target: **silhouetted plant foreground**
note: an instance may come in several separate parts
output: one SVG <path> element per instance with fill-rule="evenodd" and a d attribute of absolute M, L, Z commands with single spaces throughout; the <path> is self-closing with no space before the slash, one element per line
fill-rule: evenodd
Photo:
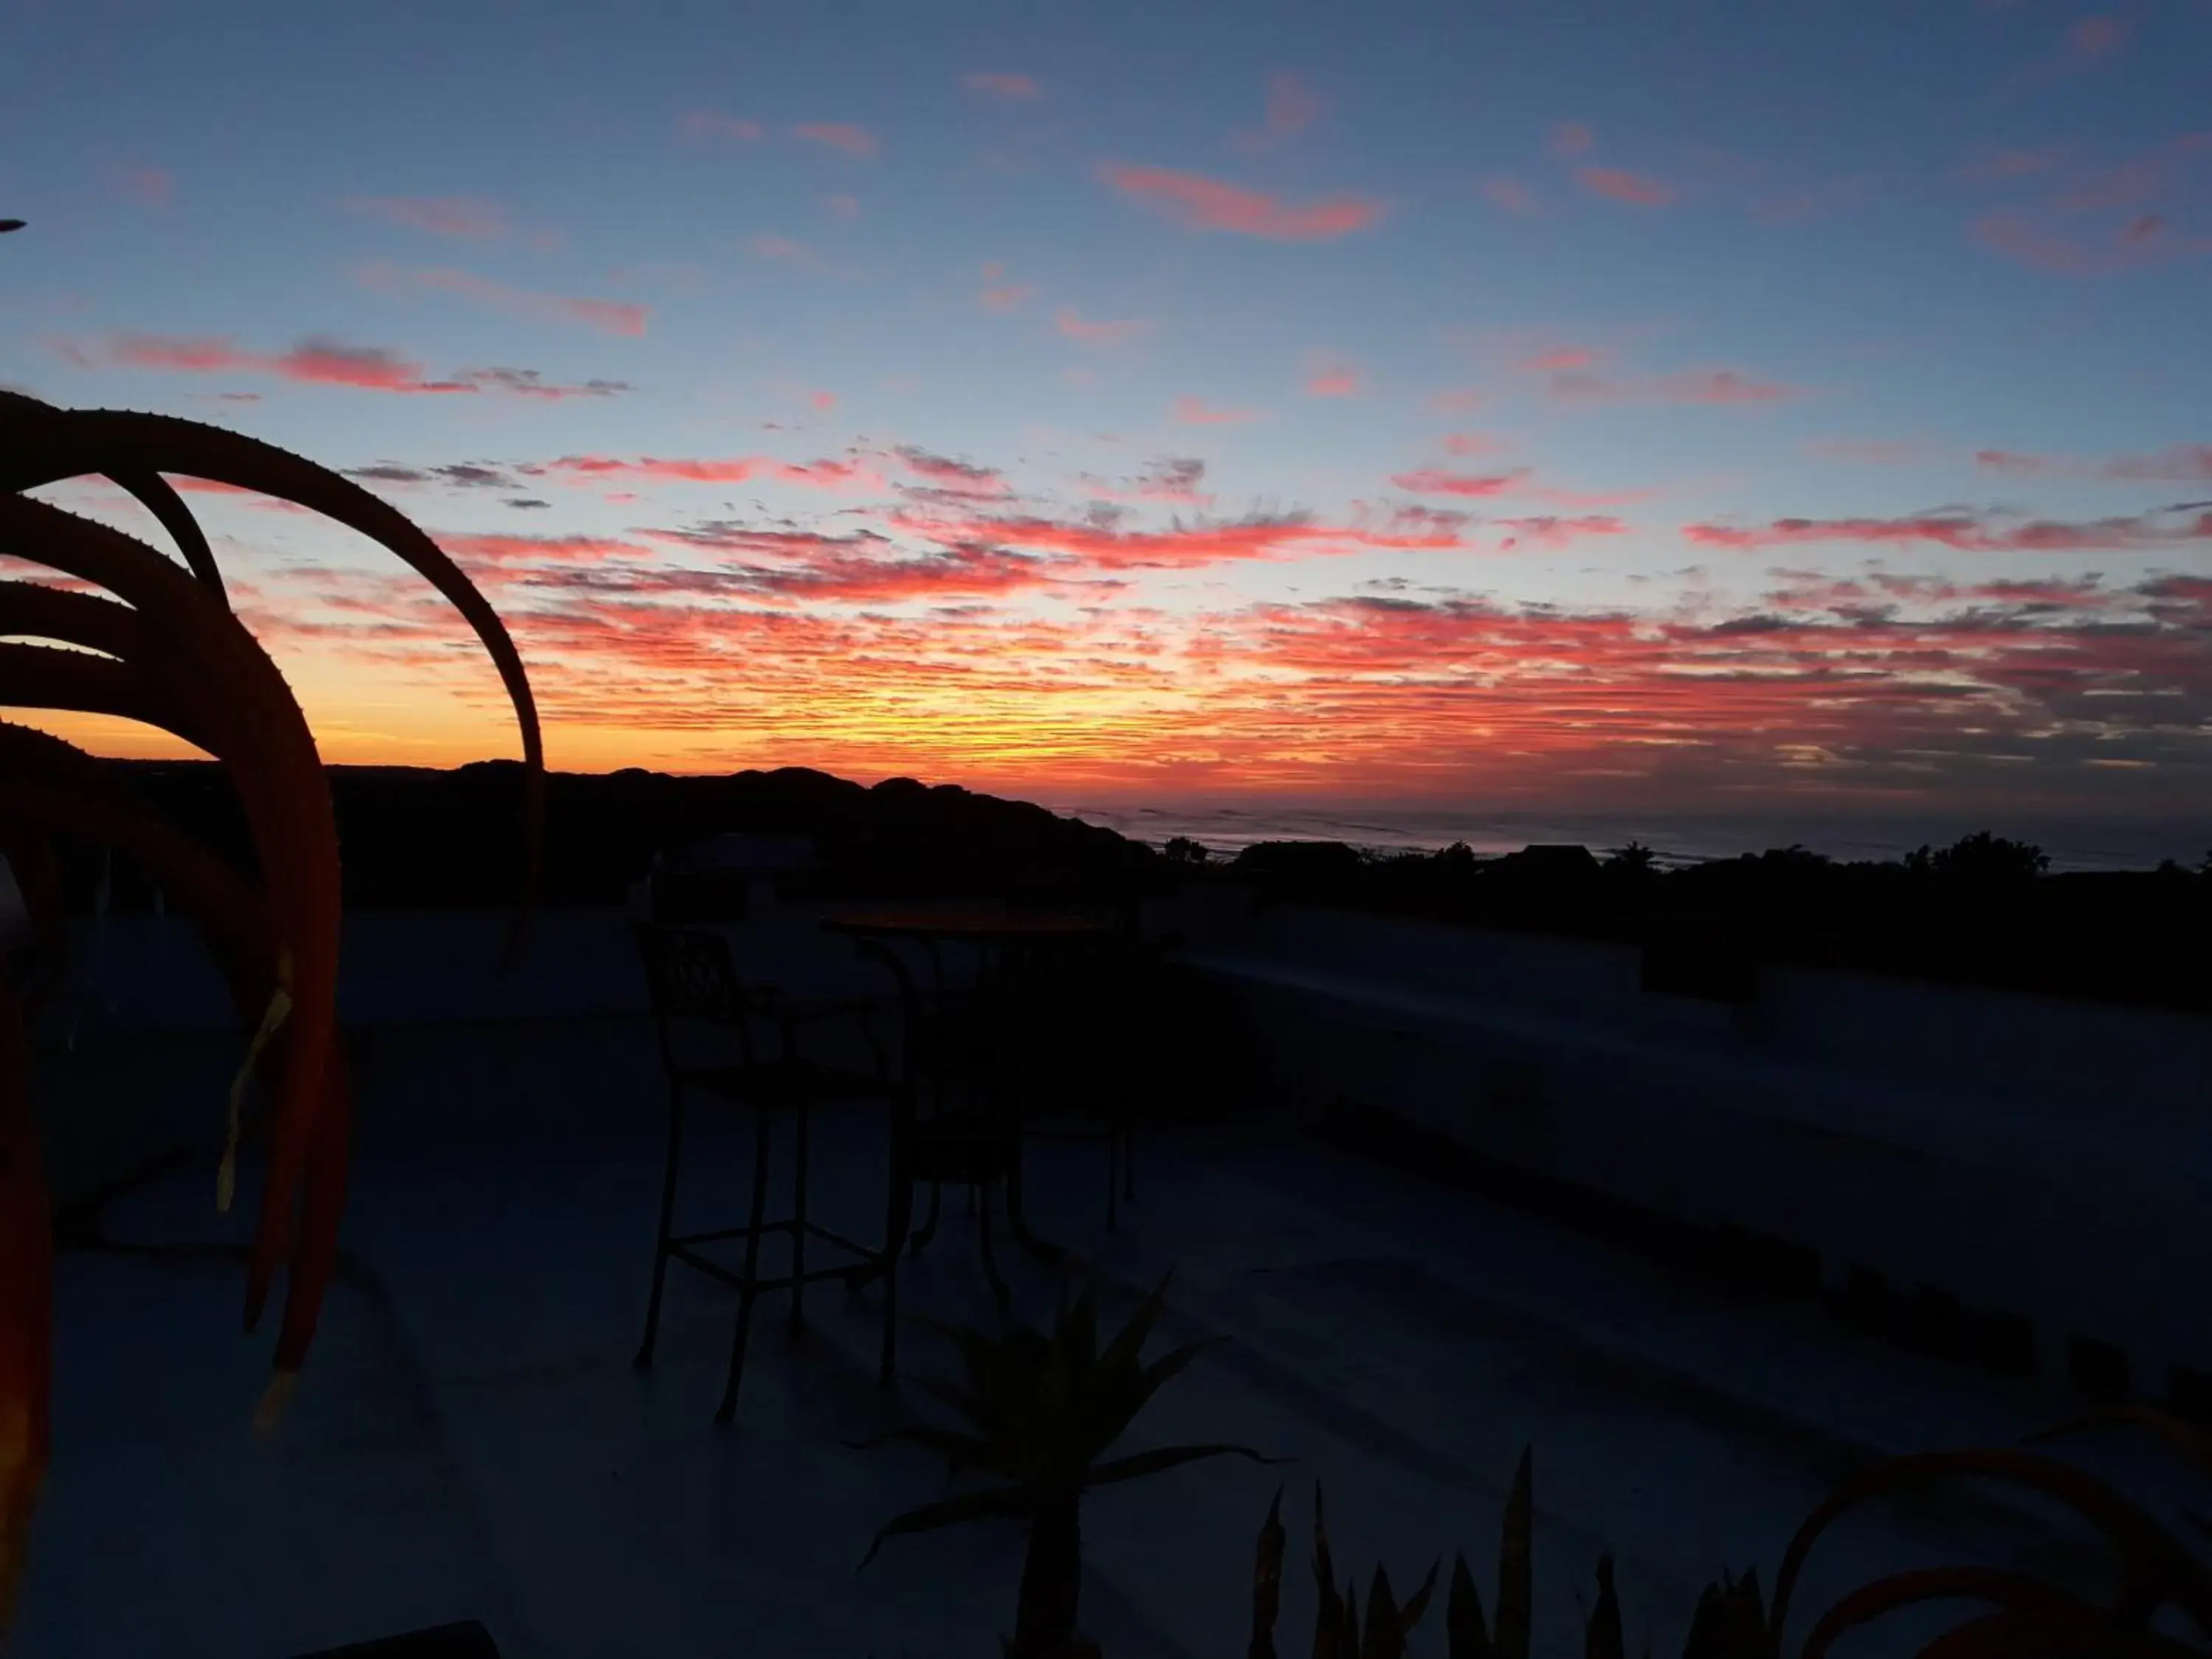
<path fill-rule="evenodd" d="M 334 1266 L 348 1171 L 351 1094 L 335 1012 L 341 905 L 337 839 L 328 786 L 306 720 L 274 663 L 234 616 L 208 542 L 164 474 L 184 475 L 288 501 L 370 536 L 425 576 L 464 614 L 503 675 L 522 731 L 531 805 L 543 762 L 534 707 L 521 661 L 496 614 L 459 569 L 405 517 L 345 478 L 273 447 L 208 425 L 147 414 L 60 410 L 16 393 L 0 393 L 0 551 L 49 579 L 1 583 L 0 704 L 118 716 L 168 732 L 216 756 L 244 832 L 232 858 L 143 807 L 91 756 L 42 732 L 0 724 L 0 839 L 38 938 L 0 976 L 0 1633 L 4 1633 L 25 1566 L 31 1521 L 46 1472 L 51 1424 L 53 1233 L 36 1125 L 29 1105 L 25 1024 L 55 985 L 68 940 L 56 837 L 81 837 L 124 850 L 155 878 L 203 933 L 251 1036 L 231 1097 L 228 1146 L 216 1176 L 216 1207 L 229 1209 L 238 1146 L 255 1132 L 265 1142 L 261 1205 L 248 1261 L 245 1326 L 254 1329 L 280 1268 L 288 1280 L 263 1422 L 274 1420 L 309 1349 Z M 102 474 L 143 503 L 178 546 L 182 565 L 141 541 L 23 495 L 44 483 Z M 245 1091 L 258 1079 L 270 1104 L 249 1123 Z"/>
<path fill-rule="evenodd" d="M 952 1342 L 963 1366 L 959 1381 L 926 1380 L 923 1389 L 957 1413 L 965 1426 L 955 1429 L 916 1425 L 895 1430 L 882 1439 L 918 1444 L 944 1457 L 951 1478 L 980 1473 L 1000 1483 L 985 1490 L 957 1494 L 899 1516 L 879 1528 L 862 1565 L 890 1538 L 990 1517 L 1025 1522 L 1029 1540 L 1009 1653 L 1012 1659 L 1064 1659 L 1094 1648 L 1079 1636 L 1081 1499 L 1085 1491 L 1224 1455 L 1270 1462 L 1250 1447 L 1219 1443 L 1159 1448 L 1102 1462 L 1147 1401 L 1200 1353 L 1201 1344 L 1184 1345 L 1146 1363 L 1141 1352 L 1164 1303 L 1164 1279 L 1101 1349 L 1096 1292 L 1088 1287 L 1071 1301 L 1064 1295 L 1050 1332 L 1013 1322 L 997 1334 L 922 1320 Z"/>
<path fill-rule="evenodd" d="M 1839 1483 L 1787 1542 L 1767 1601 L 1755 1570 L 1710 1583 L 1688 1615 L 1681 1659 L 1821 1659 L 1848 1633 L 1928 1603 L 1964 1603 L 1975 1609 L 1919 1650 L 1923 1659 L 2197 1659 L 2212 1654 L 2212 1559 L 2106 1479 L 2045 1453 L 2016 1448 L 1919 1454 L 1885 1459 Z M 999 1334 L 938 1325 L 959 1352 L 963 1377 L 921 1384 L 964 1420 L 959 1430 L 913 1425 L 881 1437 L 921 1445 L 945 1458 L 949 1474 L 988 1474 L 998 1486 L 950 1497 L 899 1516 L 879 1529 L 862 1566 L 890 1537 L 993 1517 L 1024 1521 L 1030 1534 L 1007 1659 L 1099 1659 L 1098 1645 L 1078 1632 L 1081 1495 L 1087 1489 L 1228 1453 L 1272 1462 L 1245 1446 L 1178 1446 L 1099 1462 L 1161 1386 L 1198 1356 L 1193 1343 L 1146 1364 L 1139 1352 L 1164 1302 L 1165 1279 L 1101 1351 L 1094 1292 L 1062 1303 L 1050 1333 L 1014 1324 Z M 1905 1570 L 1853 1588 L 1821 1610 L 1792 1650 L 1790 1620 L 1811 1552 L 1835 1524 L 1864 1504 L 1960 1480 L 1993 1482 L 2039 1496 L 2090 1527 L 2111 1551 L 2112 1591 L 2101 1601 L 2028 1572 L 1963 1564 Z M 1504 1506 L 1493 1599 L 1487 1604 L 1463 1553 L 1455 1554 L 1444 1597 L 1440 1650 L 1449 1659 L 1529 1659 L 1534 1631 L 1533 1450 L 1523 1449 Z M 1400 1659 L 1440 1646 L 1424 1633 L 1443 1564 L 1439 1555 L 1402 1603 L 1384 1565 L 1374 1567 L 1362 1600 L 1357 1571 L 1340 1580 L 1317 1482 L 1313 1504 L 1314 1659 Z M 2100 1428 L 2130 1428 L 2154 1436 L 2177 1461 L 2212 1481 L 2212 1433 L 2141 1407 L 2091 1412 L 2029 1437 L 2033 1445 Z M 1275 1659 L 1287 1538 L 1279 1488 L 1257 1535 L 1247 1659 Z M 1582 1634 L 1585 1659 L 1627 1659 L 1627 1622 L 1609 1554 L 1599 1557 Z M 2212 1519 L 2185 1510 L 2186 1528 L 2212 1545 Z M 2172 1632 L 2176 1619 L 2194 1630 L 2194 1641 Z"/>

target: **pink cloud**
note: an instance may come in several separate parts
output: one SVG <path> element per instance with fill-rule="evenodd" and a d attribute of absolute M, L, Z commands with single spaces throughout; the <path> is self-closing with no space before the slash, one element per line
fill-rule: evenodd
<path fill-rule="evenodd" d="M 1140 569 L 1183 569 L 1242 561 L 1279 562 L 1322 554 L 1348 554 L 1367 548 L 1442 550 L 1461 545 L 1455 524 L 1446 526 L 1418 518 L 1379 526 L 1323 526 L 1297 514 L 1175 527 L 1164 532 L 1121 532 L 1109 524 L 1087 520 L 1067 522 L 1036 518 L 932 518 L 901 514 L 893 520 L 897 527 L 948 545 L 1009 547 L 1057 551 L 1089 569 L 1114 573 Z"/>
<path fill-rule="evenodd" d="M 1628 528 L 1620 519 L 1608 515 L 1589 515 L 1570 518 L 1539 514 L 1532 517 L 1501 519 L 1494 522 L 1511 532 L 1500 541 L 1501 550 L 1514 550 L 1525 543 L 1549 550 L 1560 549 L 1586 538 L 1623 534 Z"/>
<path fill-rule="evenodd" d="M 680 119 L 680 129 L 684 136 L 694 140 L 704 140 L 723 137 L 740 142 L 756 142 L 763 137 L 763 128 L 757 122 L 708 111 L 700 110 L 688 112 Z"/>
<path fill-rule="evenodd" d="M 1317 398 L 1341 398 L 1357 395 L 1361 387 L 1361 374 L 1357 366 L 1341 360 L 1324 356 L 1310 360 L 1305 384 L 1307 395 Z"/>
<path fill-rule="evenodd" d="M 836 393 L 826 390 L 815 390 L 808 394 L 808 402 L 817 411 L 827 413 L 836 409 L 838 400 Z"/>
<path fill-rule="evenodd" d="M 825 198 L 825 204 L 833 216 L 849 223 L 859 217 L 860 204 L 857 198 L 848 194 L 835 194 Z"/>
<path fill-rule="evenodd" d="M 185 337 L 126 333 L 110 339 L 103 361 L 111 364 L 185 373 L 245 372 L 268 374 L 299 382 L 402 393 L 465 394 L 489 392 L 544 400 L 617 396 L 631 389 L 626 383 L 600 379 L 574 385 L 550 382 L 538 370 L 497 367 L 464 369 L 444 380 L 426 380 L 421 366 L 386 348 L 356 346 L 324 337 L 311 337 L 283 353 L 262 353 L 241 348 L 225 337 Z M 99 362 L 78 348 L 64 343 L 75 360 L 90 368 Z"/>
<path fill-rule="evenodd" d="M 1426 406 L 1431 413 L 1441 415 L 1455 415 L 1470 413 L 1484 405 L 1486 395 L 1478 387 L 1444 388 L 1431 394 Z"/>
<path fill-rule="evenodd" d="M 1581 123 L 1565 122 L 1554 125 L 1551 131 L 1550 147 L 1553 154 L 1563 158 L 1571 158 L 1589 154 L 1595 146 L 1595 134 L 1589 126 Z"/>
<path fill-rule="evenodd" d="M 1924 446 L 1911 441 L 1832 439 L 1810 441 L 1804 446 L 1806 453 L 1817 458 L 1877 465 L 1905 465 L 1924 458 Z"/>
<path fill-rule="evenodd" d="M 463 270 L 443 268 L 410 268 L 378 264 L 364 268 L 359 275 L 366 285 L 386 291 L 411 288 L 454 294 L 512 312 L 558 320 L 579 322 L 604 332 L 633 337 L 643 335 L 647 330 L 650 308 L 639 304 L 590 298 L 546 295 L 521 290 Z"/>
<path fill-rule="evenodd" d="M 763 234 L 751 238 L 747 246 L 757 257 L 792 264 L 808 270 L 825 273 L 832 269 L 829 262 L 811 248 L 793 239 L 778 234 Z"/>
<path fill-rule="evenodd" d="M 1978 451 L 1974 458 L 1980 467 L 2020 476 L 2045 475 L 2126 482 L 2212 483 L 2212 445 L 2178 445 L 2154 454 L 2116 457 L 2099 463 L 1990 449 Z"/>
<path fill-rule="evenodd" d="M 1741 550 L 1836 541 L 1881 544 L 1927 542 L 1965 551 L 2008 551 L 2141 550 L 2178 547 L 2212 540 L 2212 511 L 2195 516 L 2148 514 L 2075 523 L 2040 520 L 2008 526 L 1963 512 L 1896 519 L 1778 520 L 1764 526 L 1735 527 L 1702 522 L 1684 526 L 1683 535 L 1693 544 Z"/>
<path fill-rule="evenodd" d="M 1259 418 L 1257 410 L 1211 407 L 1198 397 L 1187 395 L 1176 398 L 1172 410 L 1173 418 L 1181 424 L 1191 425 L 1246 423 Z"/>
<path fill-rule="evenodd" d="M 2014 149 L 1998 151 L 1962 170 L 1960 176 L 1966 182 L 1996 182 L 2045 173 L 2064 164 L 2069 154 L 2066 149 L 2060 147 L 2037 150 Z"/>
<path fill-rule="evenodd" d="M 1099 167 L 1099 177 L 1110 186 L 1192 228 L 1234 232 L 1280 240 L 1329 240 L 1370 228 L 1382 218 L 1382 204 L 1361 198 L 1339 197 L 1301 205 L 1287 204 L 1274 197 L 1191 173 L 1157 167 L 1109 163 Z"/>
<path fill-rule="evenodd" d="M 173 196 L 173 177 L 167 169 L 151 167 L 131 167 L 117 169 L 112 175 L 115 186 L 122 194 L 144 206 L 158 208 L 168 206 Z"/>
<path fill-rule="evenodd" d="M 936 489 L 962 495 L 999 497 L 1010 494 L 1010 487 L 999 470 L 945 457 L 914 446 L 902 446 L 894 453 L 908 470 Z"/>
<path fill-rule="evenodd" d="M 863 160 L 872 159 L 878 152 L 879 143 L 876 136 L 866 129 L 854 125 L 841 123 L 808 123 L 795 125 L 792 130 L 793 136 L 832 149 L 854 158 Z"/>
<path fill-rule="evenodd" d="M 1398 488 L 1416 494 L 1446 495 L 1466 497 L 1488 497 L 1513 493 L 1519 489 L 1530 475 L 1528 468 L 1517 468 L 1505 473 L 1482 476 L 1455 473 L 1437 469 L 1426 469 L 1392 475 L 1390 482 Z"/>
<path fill-rule="evenodd" d="M 2043 271 L 2078 276 L 2113 274 L 2142 265 L 2164 252 L 2191 251 L 2205 246 L 2161 237 L 2166 222 L 2156 215 L 2139 216 L 2100 241 L 2080 239 L 2041 228 L 2022 214 L 2008 211 L 1986 214 L 1972 222 L 1972 232 L 1984 246 L 2016 262 Z"/>
<path fill-rule="evenodd" d="M 1149 331 L 1151 323 L 1138 319 L 1112 320 L 1090 320 L 1083 319 L 1073 307 L 1062 307 L 1055 313 L 1054 325 L 1058 332 L 1066 337 L 1091 344 L 1110 344 L 1122 343 L 1142 336 Z"/>
<path fill-rule="evenodd" d="M 295 381 L 405 393 L 474 392 L 476 386 L 461 381 L 427 381 L 420 366 L 385 348 L 352 346 L 326 338 L 312 338 L 282 354 L 263 354 L 239 348 L 226 337 L 184 337 L 131 334 L 118 337 L 111 343 L 107 361 L 125 366 L 190 373 L 239 371 L 269 374 Z"/>
<path fill-rule="evenodd" d="M 1495 177 L 1485 181 L 1480 188 L 1483 195 L 1492 204 L 1505 211 L 1523 216 L 1531 216 L 1540 211 L 1540 204 L 1532 191 L 1516 180 L 1504 177 Z"/>
<path fill-rule="evenodd" d="M 1642 206 L 1657 207 L 1671 205 L 1677 198 L 1675 189 L 1662 181 L 1623 169 L 1587 166 L 1576 171 L 1575 178 L 1588 191 L 1615 201 Z"/>
<path fill-rule="evenodd" d="M 498 204 L 478 198 L 465 197 L 420 198 L 349 198 L 344 204 L 351 210 L 376 216 L 434 234 L 482 240 L 497 240 L 506 235 L 511 228 L 509 211 Z"/>
<path fill-rule="evenodd" d="M 763 480 L 830 489 L 879 486 L 884 482 L 861 462 L 823 459 L 804 464 L 789 464 L 766 456 L 748 456 L 721 459 L 643 458 L 629 459 L 595 455 L 572 455 L 548 463 L 549 472 L 591 483 L 625 477 L 708 483 L 730 483 Z"/>
<path fill-rule="evenodd" d="M 1756 381 L 1733 371 L 1719 370 L 1668 376 L 1658 382 L 1658 396 L 1667 403 L 1697 404 L 1734 404 L 1770 403 L 1786 400 L 1800 395 L 1797 389 L 1777 383 Z"/>
<path fill-rule="evenodd" d="M 1803 395 L 1802 389 L 1778 383 L 1757 380 L 1731 369 L 1686 372 L 1648 380 L 1613 379 L 1577 369 L 1552 373 L 1547 389 L 1549 396 L 1559 402 L 1580 404 L 1636 403 L 1722 406 L 1762 404 L 1790 400 Z"/>
<path fill-rule="evenodd" d="M 1442 441 L 1442 446 L 1447 453 L 1464 457 L 1495 453 L 1502 446 L 1500 441 L 1490 434 L 1479 433 L 1453 433 L 1445 434 Z"/>
<path fill-rule="evenodd" d="M 963 86 L 972 94 L 1001 102 L 1032 101 L 1042 96 L 1042 88 L 1030 75 L 1015 73 L 973 72 L 963 76 Z"/>
<path fill-rule="evenodd" d="M 2081 20 L 2069 30 L 2068 39 L 2069 49 L 2076 58 L 2096 60 L 2113 55 L 2125 44 L 2132 30 L 2127 20 L 2106 15 L 2094 15 Z"/>
<path fill-rule="evenodd" d="M 1035 288 L 1030 285 L 1015 283 L 990 286 L 981 290 L 978 295 L 979 302 L 988 310 L 1004 313 L 1018 309 L 1036 293 Z"/>
<path fill-rule="evenodd" d="M 1594 368 L 1604 355 L 1595 348 L 1578 346 L 1563 346 L 1548 349 L 1521 362 L 1516 366 L 1523 372 L 1543 374 L 1582 370 Z"/>

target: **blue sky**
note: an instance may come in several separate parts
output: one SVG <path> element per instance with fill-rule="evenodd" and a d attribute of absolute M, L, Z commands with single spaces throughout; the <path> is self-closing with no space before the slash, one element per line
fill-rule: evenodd
<path fill-rule="evenodd" d="M 152 407 L 226 422 L 362 476 L 443 538 L 495 591 L 546 691 L 556 764 L 788 764 L 1157 799 L 1255 794 L 1559 801 L 1985 799 L 2090 811 L 2185 812 L 2205 796 L 2211 510 L 2212 343 L 2212 3 L 1894 4 L 634 7 L 453 4 L 366 9 L 16 5 L 5 28 L 14 85 L 0 115 L 0 211 L 32 222 L 0 247 L 0 380 L 65 404 Z M 333 758 L 453 760 L 501 749 L 496 692 L 422 593 L 343 537 L 248 502 L 196 495 Z M 129 523 L 123 505 L 84 485 L 59 498 Z"/>

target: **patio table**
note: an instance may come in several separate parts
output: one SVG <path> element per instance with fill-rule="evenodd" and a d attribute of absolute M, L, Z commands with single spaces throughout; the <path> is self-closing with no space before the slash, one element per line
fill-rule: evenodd
<path fill-rule="evenodd" d="M 823 919 L 823 930 L 854 939 L 864 954 L 886 966 L 896 981 L 909 1031 L 920 1014 L 923 995 L 910 966 L 889 945 L 898 940 L 921 945 L 929 958 L 933 990 L 940 1001 L 948 989 L 941 947 L 949 945 L 968 945 L 986 951 L 1016 947 L 1078 947 L 1106 940 L 1118 933 L 1114 923 L 1076 912 L 1012 910 L 983 907 L 888 907 L 838 912 Z M 1008 1230 L 1026 1253 L 1048 1261 L 1062 1259 L 1065 1250 L 1036 1236 L 1026 1220 L 1019 1158 L 1006 1183 Z"/>

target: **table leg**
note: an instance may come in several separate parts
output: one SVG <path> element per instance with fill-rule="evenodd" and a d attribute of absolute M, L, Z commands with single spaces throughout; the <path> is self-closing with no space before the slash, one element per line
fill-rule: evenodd
<path fill-rule="evenodd" d="M 1021 1249 L 1033 1258 L 1048 1262 L 1059 1262 L 1066 1255 L 1066 1249 L 1039 1237 L 1030 1229 L 1025 1214 L 1024 1168 L 1025 1160 L 1018 1146 L 1005 1184 L 1009 1231 Z"/>

